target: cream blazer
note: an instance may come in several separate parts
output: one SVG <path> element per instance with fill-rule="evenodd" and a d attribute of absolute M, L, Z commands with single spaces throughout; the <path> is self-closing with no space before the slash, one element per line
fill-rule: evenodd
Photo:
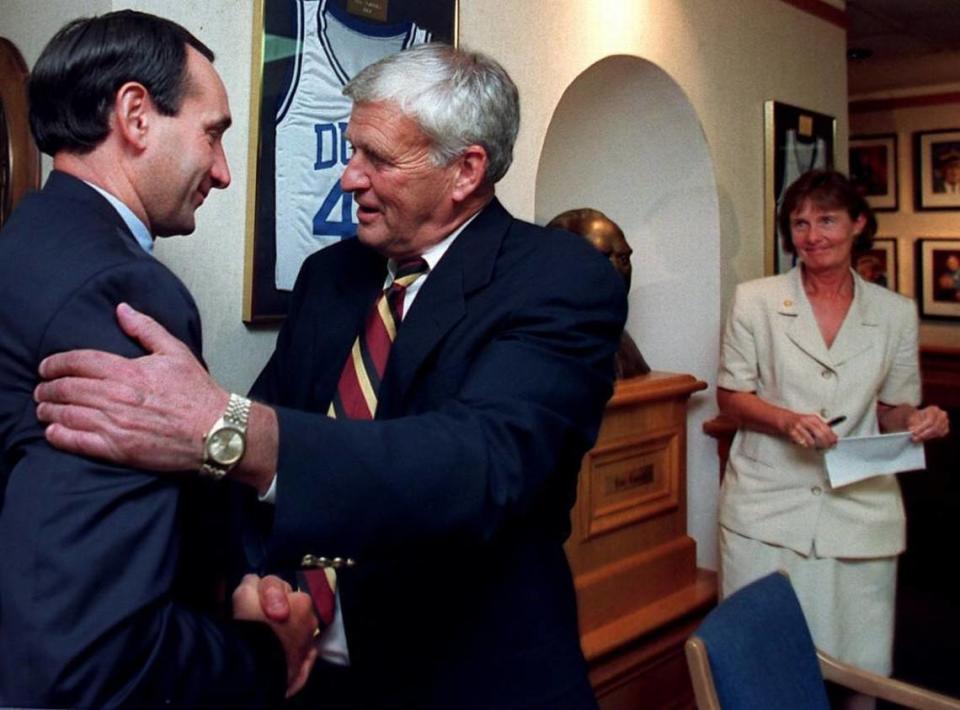
<path fill-rule="evenodd" d="M 723 337 L 718 386 L 735 391 L 756 392 L 763 400 L 799 412 L 818 413 L 827 419 L 842 415 L 848 418 L 835 428 L 839 437 L 878 434 L 877 403 L 918 405 L 921 393 L 918 362 L 918 321 L 914 301 L 863 280 L 854 272 L 855 289 L 853 303 L 831 347 L 827 349 L 802 286 L 800 266 L 787 273 L 738 285 Z M 880 476 L 834 490 L 829 485 L 821 451 L 802 448 L 783 438 L 741 428 L 732 445 L 720 497 L 720 524 L 742 535 L 820 557 L 867 558 L 899 554 L 905 548 L 905 517 L 898 484 L 894 476 Z"/>

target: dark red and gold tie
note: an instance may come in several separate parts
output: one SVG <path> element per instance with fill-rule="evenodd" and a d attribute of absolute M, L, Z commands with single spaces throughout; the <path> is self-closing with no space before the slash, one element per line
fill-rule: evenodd
<path fill-rule="evenodd" d="M 331 418 L 372 419 L 376 413 L 380 384 L 385 371 L 390 351 L 403 315 L 404 298 L 407 288 L 427 272 L 428 266 L 422 257 L 399 263 L 393 282 L 377 298 L 367 316 L 364 327 L 355 340 L 341 372 L 336 393 L 327 413 Z M 300 573 L 304 583 L 300 586 L 310 592 L 322 628 L 330 624 L 334 614 L 335 574 L 331 568 L 306 570 Z"/>
<path fill-rule="evenodd" d="M 378 391 L 386 366 L 390 350 L 402 318 L 405 290 L 427 271 L 428 267 L 422 257 L 398 264 L 396 275 L 390 286 L 381 293 L 368 314 L 364 329 L 358 334 L 342 370 L 335 396 L 327 412 L 329 417 L 372 420 L 376 412 Z"/>

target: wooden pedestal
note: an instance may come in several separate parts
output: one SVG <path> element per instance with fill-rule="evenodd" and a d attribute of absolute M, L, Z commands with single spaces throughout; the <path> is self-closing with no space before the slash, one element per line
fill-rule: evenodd
<path fill-rule="evenodd" d="M 691 394 L 707 386 L 690 375 L 655 372 L 619 382 L 607 408 L 596 445 L 584 458 L 580 474 L 578 500 L 572 515 L 572 533 L 566 547 L 577 589 L 582 647 L 591 669 L 591 679 L 602 709 L 609 710 L 624 708 L 693 707 L 693 700 L 681 645 L 716 599 L 715 574 L 697 569 L 695 543 L 686 533 L 686 403 Z"/>

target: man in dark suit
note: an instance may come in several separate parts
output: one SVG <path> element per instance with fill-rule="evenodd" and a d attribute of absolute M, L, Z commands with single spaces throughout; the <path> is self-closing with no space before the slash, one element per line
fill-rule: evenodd
<path fill-rule="evenodd" d="M 207 560 L 185 554 L 204 547 L 217 530 L 194 525 L 189 506 L 207 500 L 202 481 L 179 482 L 57 451 L 46 442 L 31 399 L 42 357 L 62 350 L 89 346 L 132 357 L 144 352 L 117 327 L 113 311 L 122 300 L 153 316 L 200 358 L 200 320 L 195 304 L 183 284 L 151 255 L 154 237 L 193 232 L 195 211 L 211 189 L 224 189 L 231 179 L 220 138 L 231 122 L 228 101 L 208 48 L 179 25 L 151 15 L 127 11 L 69 22 L 51 41 L 38 60 L 30 82 L 30 122 L 39 147 L 54 157 L 54 170 L 42 191 L 24 197 L 0 234 L 0 662 L 0 705 L 97 708 L 264 707 L 279 701 L 305 677 L 312 657 L 313 606 L 306 595 L 290 596 L 291 621 L 268 624 L 260 612 L 256 581 L 247 580 L 234 596 L 237 620 L 220 621 L 201 611 L 204 581 L 196 576 Z"/>
<path fill-rule="evenodd" d="M 573 583 L 563 550 L 581 457 L 594 441 L 605 402 L 612 391 L 613 359 L 627 310 L 624 286 L 607 261 L 582 238 L 515 220 L 496 200 L 493 187 L 510 165 L 520 115 L 516 88 L 501 67 L 485 56 L 430 44 L 393 55 L 365 69 L 344 90 L 355 101 L 347 132 L 354 151 L 341 182 L 357 203 L 358 237 L 320 251 L 304 262 L 274 355 L 253 387 L 254 403 L 240 459 L 227 474 L 272 501 L 268 565 L 340 568 L 336 615 L 321 640 L 324 659 L 311 684 L 317 707 L 398 708 L 587 708 L 595 706 L 579 644 Z M 155 354 L 133 361 L 97 353 L 68 353 L 45 361 L 37 394 L 50 441 L 69 449 L 170 470 L 198 468 L 205 455 L 199 442 L 229 398 L 178 343 L 148 319 L 126 310 L 119 313 L 122 327 Z M 395 333 L 379 339 L 377 325 L 402 323 Z M 427 275 L 417 278 L 411 263 L 421 261 Z M 132 394 L 145 406 L 123 405 Z M 262 583 L 265 600 L 277 590 Z"/>

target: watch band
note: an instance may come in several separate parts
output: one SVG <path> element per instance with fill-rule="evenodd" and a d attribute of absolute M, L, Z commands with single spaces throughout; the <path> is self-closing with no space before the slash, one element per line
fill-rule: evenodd
<path fill-rule="evenodd" d="M 238 394 L 231 393 L 228 402 L 227 407 L 222 417 L 228 424 L 232 424 L 243 431 L 246 431 L 251 404 L 250 400 Z"/>
<path fill-rule="evenodd" d="M 251 404 L 250 400 L 231 392 L 225 411 L 214 424 L 204 438 L 203 462 L 200 471 L 201 475 L 207 476 L 215 479 L 220 479 L 242 459 L 245 447 L 245 437 Z M 233 461 L 221 461 L 216 459 L 216 453 L 212 448 L 226 433 L 235 438 L 234 446 L 239 446 L 240 452 Z"/>

